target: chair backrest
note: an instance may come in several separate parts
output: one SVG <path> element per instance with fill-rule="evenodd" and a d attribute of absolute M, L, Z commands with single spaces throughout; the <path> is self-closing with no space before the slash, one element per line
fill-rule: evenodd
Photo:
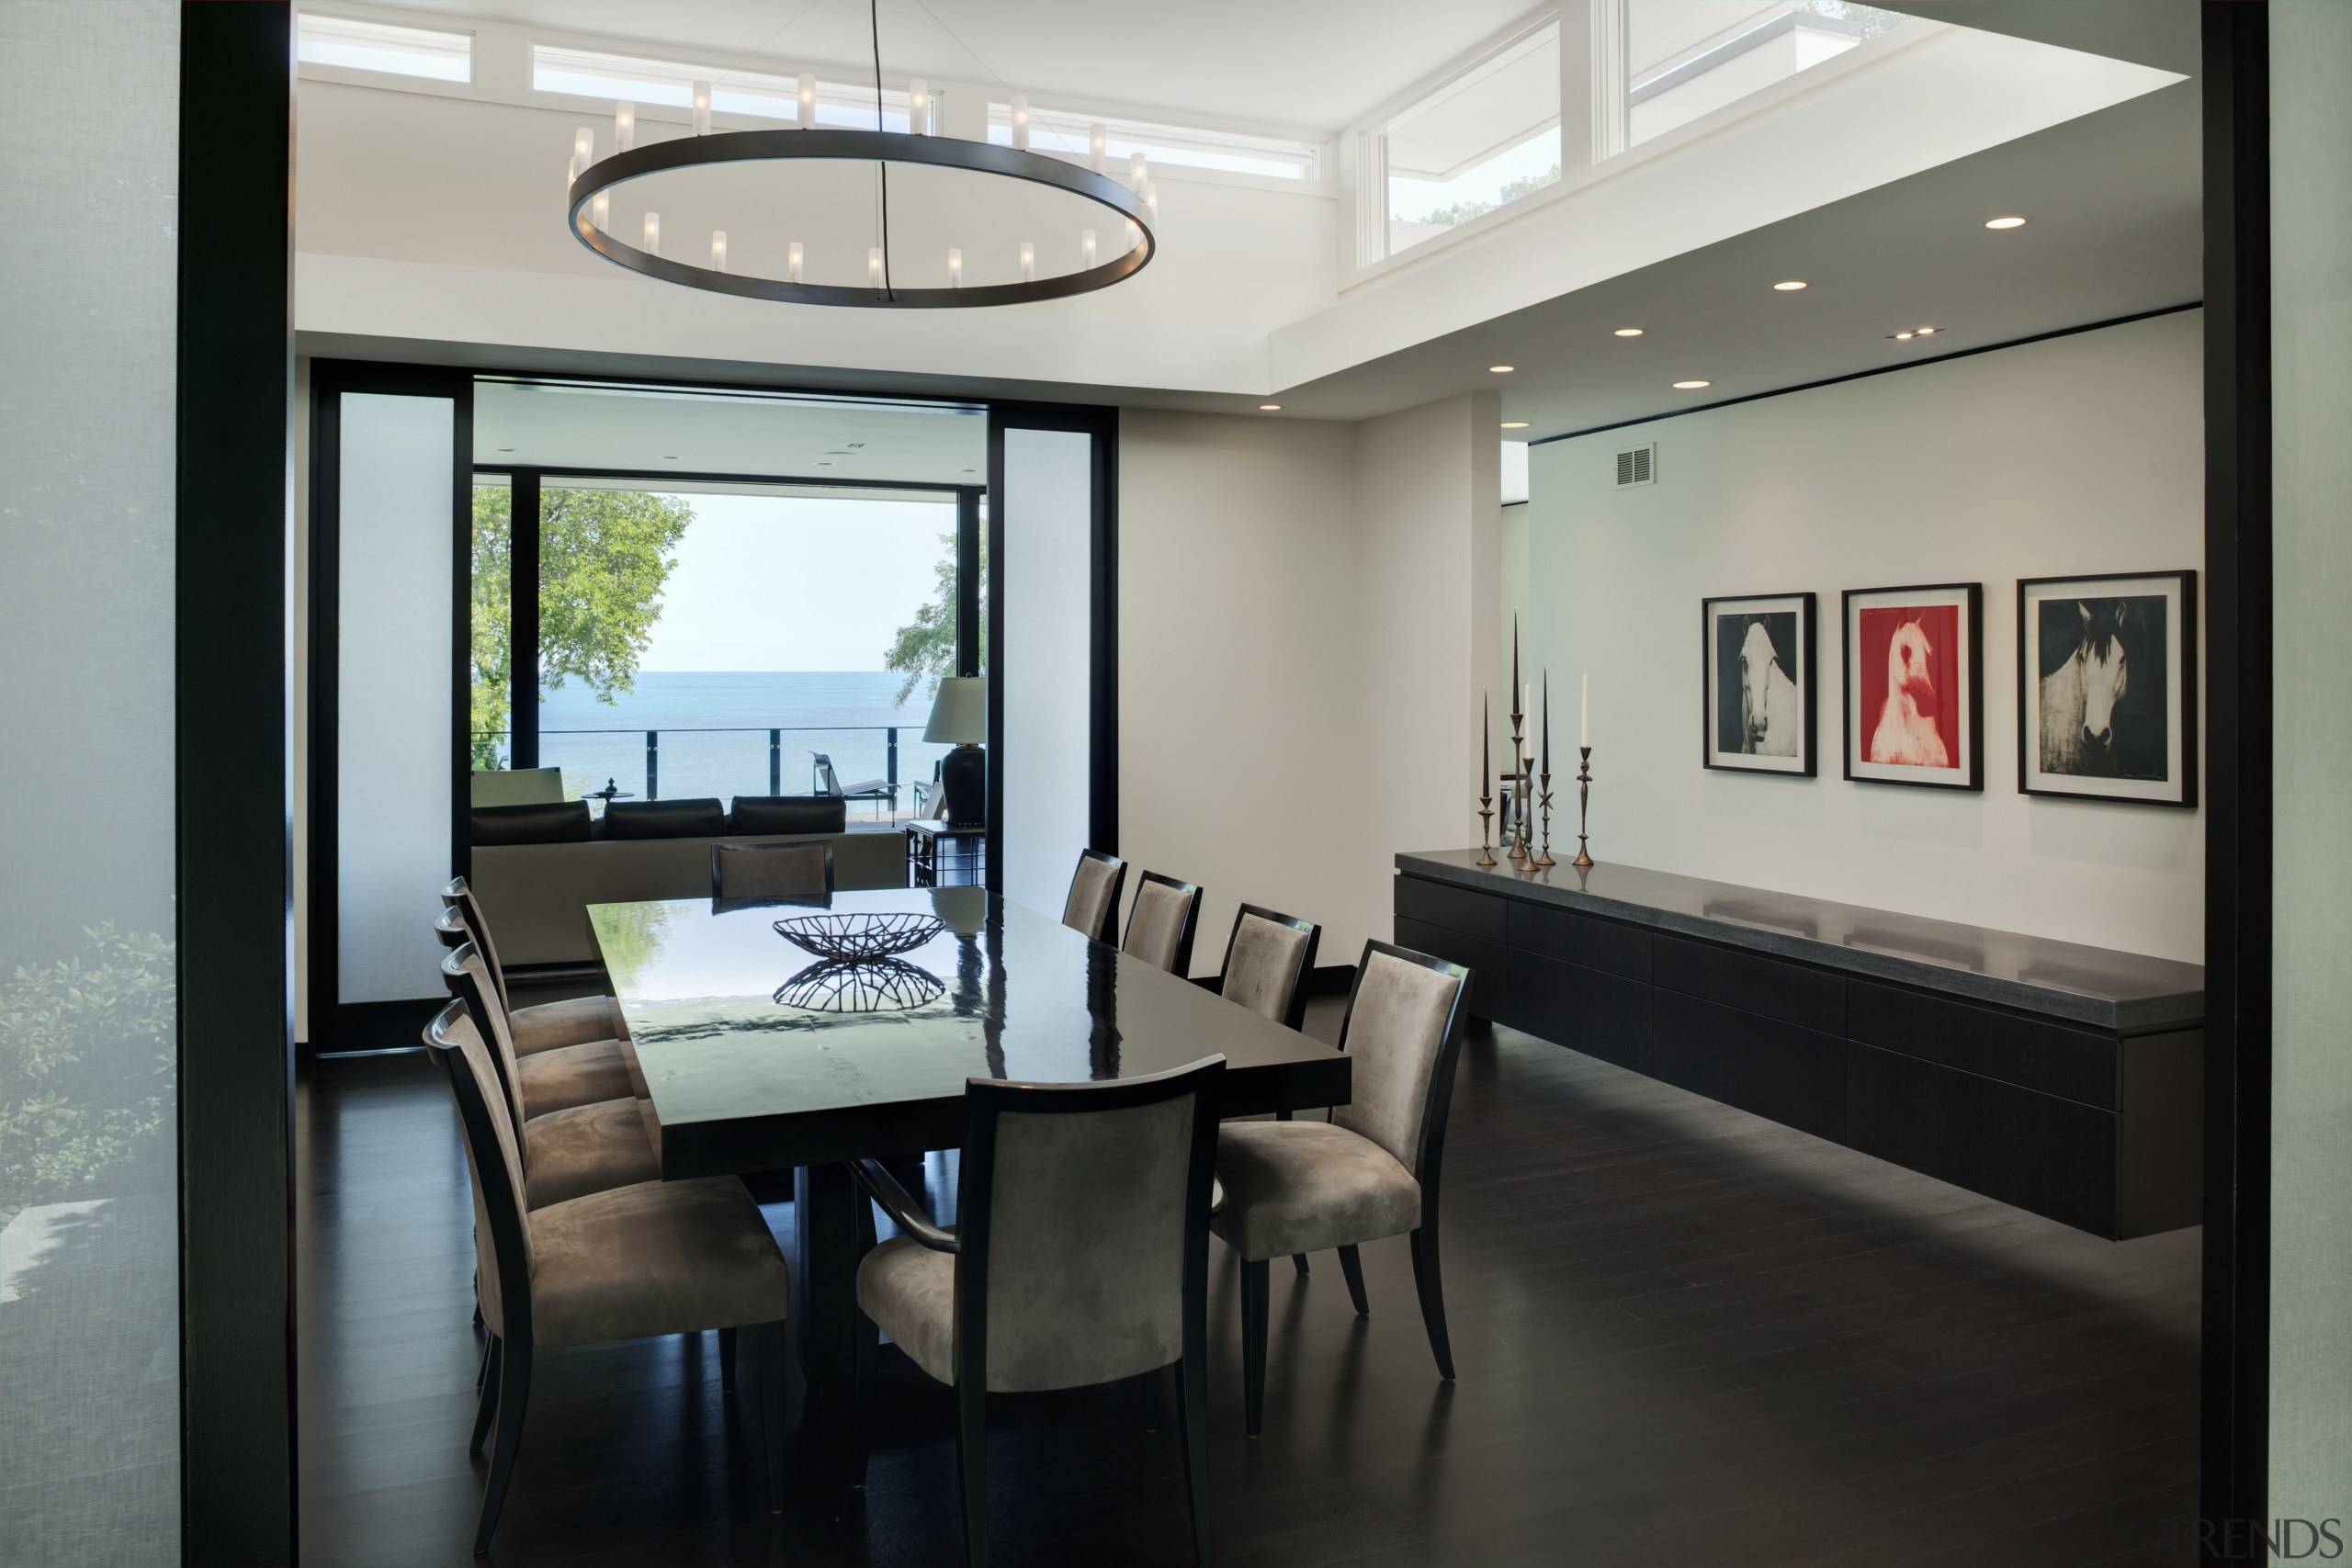
<path fill-rule="evenodd" d="M 477 770 L 471 774 L 471 806 L 488 807 L 562 802 L 564 797 L 560 768 L 552 767 L 504 770 Z"/>
<path fill-rule="evenodd" d="M 519 1073 L 507 1010 L 499 998 L 480 950 L 469 942 L 447 953 L 440 966 L 447 987 L 463 1006 L 480 1037 L 495 1044 L 492 1064 L 512 1121 L 518 1128 L 525 1118 L 519 1092 Z"/>
<path fill-rule="evenodd" d="M 1113 856 L 1090 849 L 1082 852 L 1066 902 L 1062 923 L 1096 941 L 1109 942 L 1123 889 L 1126 863 Z"/>
<path fill-rule="evenodd" d="M 1098 1383 L 1158 1369 L 1182 1357 L 1189 1329 L 1204 1333 L 1207 1230 L 1224 1057 L 1214 1056 L 1167 1073 L 1101 1083 L 1037 1085 L 969 1079 L 959 1194 L 956 1311 L 958 1382 L 979 1378 L 991 1392 L 1038 1391 Z"/>
<path fill-rule="evenodd" d="M 820 796 L 840 796 L 842 791 L 832 763 L 828 754 L 812 751 L 812 793 Z"/>
<path fill-rule="evenodd" d="M 496 1083 L 492 1058 L 463 1004 L 452 1000 L 424 1030 L 425 1044 L 446 1071 L 459 1118 L 474 1201 L 478 1292 L 484 1321 L 493 1333 L 528 1342 L 533 1253 L 521 1195 L 526 1191 L 519 1137 Z"/>
<path fill-rule="evenodd" d="M 1202 893 L 1201 887 L 1148 870 L 1140 874 L 1138 888 L 1122 943 L 1122 952 L 1143 959 L 1166 971 L 1183 977 L 1189 971 Z"/>
<path fill-rule="evenodd" d="M 505 979 L 493 940 L 482 914 L 479 900 L 465 876 L 458 876 L 441 890 L 445 908 L 458 912 L 487 970 L 502 1008 L 510 1006 Z"/>
<path fill-rule="evenodd" d="M 1368 941 L 1351 989 L 1340 1047 L 1352 1057 L 1351 1103 L 1333 1110 L 1331 1121 L 1378 1144 L 1427 1184 L 1439 1158 L 1459 1042 L 1466 1021 L 1465 1002 L 1472 973 L 1464 966 L 1378 941 Z"/>
<path fill-rule="evenodd" d="M 1302 1028 L 1306 999 L 1306 977 L 1311 974 L 1319 943 L 1320 925 L 1262 908 L 1243 904 L 1238 914 L 1224 959 L 1220 992 L 1225 998 L 1293 1029 Z"/>
<path fill-rule="evenodd" d="M 712 894 L 715 898 L 734 901 L 820 901 L 829 899 L 834 888 L 834 868 L 831 843 L 821 840 L 763 844 L 717 844 L 711 850 Z"/>

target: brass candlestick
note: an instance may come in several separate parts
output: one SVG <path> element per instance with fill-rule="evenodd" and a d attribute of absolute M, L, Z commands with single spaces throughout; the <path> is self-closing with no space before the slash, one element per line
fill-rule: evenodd
<path fill-rule="evenodd" d="M 1591 867 L 1595 863 L 1589 855 L 1586 832 L 1590 777 L 1589 759 L 1591 754 L 1590 745 L 1579 746 L 1580 763 L 1577 775 L 1579 804 L 1578 853 L 1571 863 L 1581 869 Z"/>
<path fill-rule="evenodd" d="M 1542 844 L 1540 856 L 1532 863 L 1534 866 L 1547 868 L 1554 866 L 1557 863 L 1549 853 L 1549 817 L 1553 800 L 1551 786 L 1551 773 L 1547 771 L 1539 775 L 1541 782 L 1536 799 L 1542 814 Z"/>
<path fill-rule="evenodd" d="M 1510 807 L 1505 818 L 1504 839 L 1509 847 L 1509 858 L 1515 862 L 1524 862 L 1528 857 L 1526 843 L 1526 798 L 1527 769 L 1523 746 L 1522 723 L 1525 716 L 1515 705 L 1510 716 L 1512 772 L 1509 776 L 1512 784 Z"/>
<path fill-rule="evenodd" d="M 1482 820 L 1482 855 L 1475 863 L 1480 866 L 1492 866 L 1498 863 L 1492 853 L 1491 836 L 1492 819 L 1495 814 L 1492 805 L 1493 795 L 1481 793 L 1481 806 L 1477 813 Z"/>

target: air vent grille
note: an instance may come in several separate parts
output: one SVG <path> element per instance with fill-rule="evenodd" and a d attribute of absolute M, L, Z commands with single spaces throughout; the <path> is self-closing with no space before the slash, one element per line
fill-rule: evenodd
<path fill-rule="evenodd" d="M 1656 444 L 1619 450 L 1615 455 L 1615 487 L 1620 488 L 1652 485 L 1656 482 Z"/>

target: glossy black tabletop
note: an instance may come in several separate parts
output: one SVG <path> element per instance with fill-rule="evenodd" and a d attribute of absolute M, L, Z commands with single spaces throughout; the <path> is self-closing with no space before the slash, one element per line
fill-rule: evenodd
<path fill-rule="evenodd" d="M 670 1178 L 768 1169 L 953 1146 L 961 1140 L 963 1087 L 974 1076 L 1040 1082 L 1096 1081 L 1148 1075 L 1222 1053 L 1227 1059 L 1225 1115 L 1317 1107 L 1348 1100 L 1348 1059 L 1324 1044 L 977 887 L 836 892 L 829 906 L 716 907 L 709 898 L 590 906 L 588 914 L 662 1127 L 663 1173 Z M 831 913 L 933 916 L 944 923 L 937 934 L 886 964 L 831 965 L 777 933 L 774 923 L 830 909 Z"/>

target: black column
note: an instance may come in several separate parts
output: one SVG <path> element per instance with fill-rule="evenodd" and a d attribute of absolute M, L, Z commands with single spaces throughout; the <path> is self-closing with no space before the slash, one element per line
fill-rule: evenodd
<path fill-rule="evenodd" d="M 2264 1560 L 2267 1483 L 2269 1275 L 2271 717 L 2271 482 L 2267 14 L 2262 3 L 2202 6 L 2202 60 L 2208 653 L 2206 1143 L 2199 1555 L 2206 1563 L 2257 1563 Z"/>
<path fill-rule="evenodd" d="M 190 1565 L 289 1562 L 297 1556 L 291 1237 L 291 1021 L 288 1005 L 290 551 L 292 6 L 284 0 L 183 5 L 177 359 L 176 731 L 184 1553 Z"/>
<path fill-rule="evenodd" d="M 956 674 L 968 677 L 981 674 L 983 667 L 982 577 L 982 541 L 979 512 L 981 491 L 967 487 L 957 491 L 956 553 L 957 557 Z"/>
<path fill-rule="evenodd" d="M 511 475 L 510 511 L 510 767 L 519 770 L 539 767 L 538 682 L 541 475 L 535 469 L 520 469 Z"/>

